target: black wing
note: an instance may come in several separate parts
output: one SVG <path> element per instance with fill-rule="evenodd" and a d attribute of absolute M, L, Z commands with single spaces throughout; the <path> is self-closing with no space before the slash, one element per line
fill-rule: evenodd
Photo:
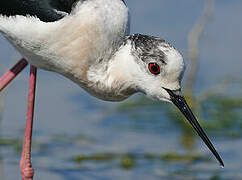
<path fill-rule="evenodd" d="M 67 13 L 70 13 L 73 5 L 73 4 L 81 0 L 0 0 L 0 14 L 3 15 L 10 16 L 21 15 L 25 15 L 23 16 L 29 15 L 38 17 L 41 21 L 47 22 L 51 22 L 56 21 L 64 17 L 66 12 Z M 61 11 L 65 13 L 61 13 L 57 11 Z"/>

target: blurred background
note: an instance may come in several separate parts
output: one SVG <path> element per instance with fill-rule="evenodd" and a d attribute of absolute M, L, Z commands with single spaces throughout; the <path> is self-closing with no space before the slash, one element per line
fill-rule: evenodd
<path fill-rule="evenodd" d="M 158 0 L 131 0 L 126 2 L 130 9 L 131 21 L 131 33 L 142 33 L 161 37 L 172 43 L 183 55 L 187 65 L 185 77 L 183 81 L 184 93 L 199 120 L 225 162 L 225 169 L 221 168 L 211 153 L 182 116 L 173 105 L 148 100 L 140 93 L 121 103 L 104 102 L 92 97 L 75 84 L 60 75 L 40 70 L 38 78 L 33 140 L 32 160 L 35 171 L 35 179 L 68 180 L 112 180 L 155 179 L 170 180 L 236 180 L 242 179 L 242 94 L 241 90 L 242 84 L 241 70 L 242 66 L 242 0 L 188 0 L 184 1 Z M 20 179 L 19 164 L 22 140 L 24 136 L 25 117 L 27 103 L 28 67 L 5 91 L 0 93 L 0 180 L 11 180 Z M 0 35 L 0 73 L 2 74 L 21 57 L 4 38 Z"/>

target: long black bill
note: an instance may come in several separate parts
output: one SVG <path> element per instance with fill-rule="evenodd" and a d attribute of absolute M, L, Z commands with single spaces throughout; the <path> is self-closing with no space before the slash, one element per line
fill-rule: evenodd
<path fill-rule="evenodd" d="M 191 124 L 201 138 L 214 155 L 221 165 L 222 166 L 224 167 L 224 163 L 211 142 L 196 119 L 190 108 L 186 102 L 186 101 L 184 97 L 180 95 L 176 95 L 172 90 L 164 88 L 168 93 L 170 96 L 171 100 L 178 108 L 183 114 L 186 118 Z"/>

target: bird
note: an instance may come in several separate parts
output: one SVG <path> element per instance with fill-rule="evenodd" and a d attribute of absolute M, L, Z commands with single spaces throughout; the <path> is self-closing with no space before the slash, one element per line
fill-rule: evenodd
<path fill-rule="evenodd" d="M 0 32 L 14 47 L 23 57 L 17 64 L 0 79 L 0 91 L 12 80 L 29 64 L 31 67 L 30 78 L 28 116 L 29 121 L 26 121 L 26 129 L 20 167 L 23 179 L 32 179 L 34 174 L 30 159 L 31 145 L 31 139 L 36 78 L 37 68 L 61 74 L 72 81 L 77 84 L 91 95 L 99 99 L 106 101 L 113 101 L 117 102 L 125 100 L 134 94 L 140 92 L 150 98 L 155 100 L 171 102 L 177 107 L 186 118 L 219 162 L 222 167 L 224 165 L 223 161 L 197 120 L 182 94 L 181 82 L 185 71 L 185 62 L 180 52 L 168 42 L 161 38 L 143 34 L 130 34 L 130 19 L 129 10 L 124 0 L 6 0 L 0 0 Z"/>

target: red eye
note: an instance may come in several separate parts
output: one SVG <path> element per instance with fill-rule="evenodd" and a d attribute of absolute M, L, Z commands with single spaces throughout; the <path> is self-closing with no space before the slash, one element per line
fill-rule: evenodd
<path fill-rule="evenodd" d="M 158 64 L 154 63 L 149 63 L 149 71 L 153 74 L 157 75 L 160 74 L 160 68 Z"/>

